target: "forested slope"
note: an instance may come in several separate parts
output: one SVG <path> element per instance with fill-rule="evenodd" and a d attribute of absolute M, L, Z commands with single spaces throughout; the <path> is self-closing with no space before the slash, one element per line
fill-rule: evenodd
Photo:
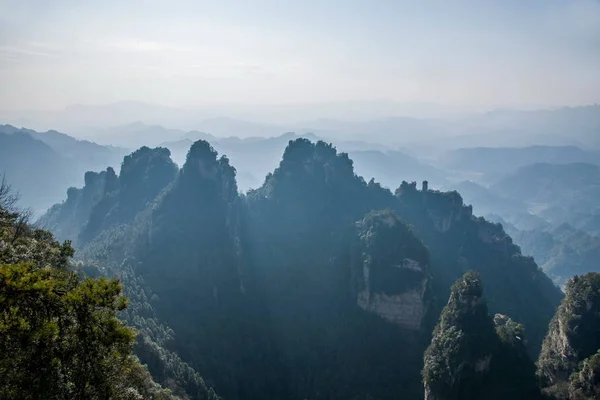
<path fill-rule="evenodd" d="M 81 259 L 90 274 L 120 275 L 132 303 L 124 317 L 143 333 L 137 354 L 161 383 L 173 378 L 190 393 L 200 375 L 225 398 L 354 399 L 420 398 L 422 354 L 430 340 L 430 334 L 450 293 L 450 285 L 468 270 L 478 271 L 484 282 L 489 282 L 486 299 L 491 313 L 505 313 L 527 328 L 529 354 L 536 355 L 549 322 L 563 295 L 528 256 L 524 258 L 500 226 L 475 217 L 457 192 L 441 193 L 404 182 L 393 194 L 372 180 L 368 183 L 354 173 L 352 160 L 329 144 L 299 139 L 290 142 L 277 169 L 267 176 L 262 186 L 242 196 L 237 191 L 235 168 L 205 141 L 194 142 L 181 169 L 162 181 L 154 171 L 170 170 L 168 154 L 157 148 L 137 151 L 157 156 L 142 157 L 144 168 L 132 169 L 131 182 L 148 182 L 131 191 L 138 207 L 125 214 L 113 214 L 114 207 L 103 207 L 115 192 L 120 205 L 123 189 L 107 191 L 107 182 L 120 182 L 127 169 L 123 167 L 118 177 L 105 170 L 102 189 L 90 190 L 99 195 L 90 202 L 78 202 L 66 215 L 76 214 Z M 58 217 L 71 207 L 68 199 L 44 217 L 58 232 L 71 225 Z"/>

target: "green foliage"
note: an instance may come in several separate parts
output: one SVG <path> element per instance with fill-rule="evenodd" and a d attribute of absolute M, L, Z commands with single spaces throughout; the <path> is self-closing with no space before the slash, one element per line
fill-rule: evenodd
<path fill-rule="evenodd" d="M 568 381 L 570 376 L 580 370 L 580 363 L 585 359 L 594 355 L 600 347 L 600 273 L 589 273 L 583 276 L 574 276 L 565 287 L 566 295 L 550 324 L 548 332 L 543 344 L 538 364 L 538 374 L 546 391 L 557 398 L 568 398 Z"/>
<path fill-rule="evenodd" d="M 131 354 L 135 333 L 117 318 L 117 313 L 128 306 L 118 279 L 82 279 L 70 270 L 69 259 L 74 252 L 68 241 L 60 245 L 49 232 L 32 228 L 23 221 L 22 212 L 9 208 L 5 191 L 0 198 L 0 374 L 0 399 L 140 399 L 172 399 L 173 395 L 155 384 L 147 372 Z"/>
<path fill-rule="evenodd" d="M 574 400 L 592 400 L 600 398 L 600 349 L 596 354 L 584 360 L 581 365 L 580 370 L 572 375 L 569 382 L 569 399 Z"/>
<path fill-rule="evenodd" d="M 32 263 L 2 264 L 0 268 L 0 313 L 2 320 L 0 327 L 0 352 L 3 356 L 0 360 L 0 373 L 4 379 L 1 398 L 34 398 L 42 392 L 50 398 L 103 398 L 112 396 L 116 393 L 112 377 L 118 375 L 128 359 L 134 334 L 116 318 L 116 312 L 126 307 L 126 300 L 120 296 L 121 287 L 118 281 L 104 279 L 79 281 L 74 274 L 52 268 L 38 269 Z"/>
<path fill-rule="evenodd" d="M 390 210 L 370 212 L 361 220 L 357 224 L 357 238 L 359 242 L 354 244 L 354 251 L 361 253 L 359 263 L 354 267 L 352 272 L 359 281 L 358 287 L 368 284 L 372 291 L 390 294 L 401 293 L 419 286 L 428 279 L 429 253 L 425 246 L 414 234 L 410 227 L 400 220 L 397 214 Z M 364 282 L 364 268 L 369 269 L 369 282 Z"/>
<path fill-rule="evenodd" d="M 432 394 L 444 395 L 447 399 L 461 398 L 461 391 L 466 384 L 459 378 L 466 375 L 465 381 L 470 382 L 468 376 L 474 374 L 474 364 L 485 361 L 490 355 L 493 345 L 493 325 L 487 313 L 487 307 L 482 298 L 482 287 L 479 275 L 473 272 L 469 271 L 453 285 L 448 303 L 442 312 L 439 323 L 435 329 L 433 335 L 432 343 L 426 351 L 423 373 L 424 382 Z"/>
<path fill-rule="evenodd" d="M 481 280 L 477 273 L 469 271 L 453 285 L 448 303 L 442 312 L 439 323 L 434 331 L 432 341 L 424 356 L 424 367 L 422 372 L 426 390 L 426 398 L 445 399 L 468 399 L 475 398 L 498 399 L 534 399 L 540 396 L 536 386 L 534 364 L 528 359 L 524 344 L 524 328 L 503 315 L 497 315 L 494 322 L 487 313 L 487 307 L 482 297 L 483 291 Z"/>

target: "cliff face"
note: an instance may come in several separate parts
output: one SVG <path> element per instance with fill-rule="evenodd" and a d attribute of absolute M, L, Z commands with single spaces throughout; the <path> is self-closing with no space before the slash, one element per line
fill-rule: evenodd
<path fill-rule="evenodd" d="M 177 171 L 177 167 L 170 158 L 169 150 L 162 148 L 151 149 L 147 147 L 142 147 L 124 158 L 119 175 L 110 167 L 99 173 L 90 171 L 85 174 L 84 185 L 82 189 L 70 188 L 67 192 L 67 199 L 61 204 L 55 205 L 40 219 L 40 223 L 50 229 L 60 238 L 69 238 L 82 244 L 90 241 L 100 233 L 116 225 L 128 223 L 155 198 L 162 189 L 174 180 Z"/>
<path fill-rule="evenodd" d="M 137 213 L 143 210 L 149 202 L 153 201 L 159 193 L 163 189 L 175 179 L 178 169 L 171 159 L 169 150 L 164 148 L 154 148 L 142 147 L 124 158 L 118 178 L 111 168 L 107 169 L 104 187 L 103 195 L 91 211 L 88 221 L 79 237 L 82 242 L 86 242 L 92 239 L 99 233 L 116 225 L 127 223 L 133 219 Z"/>
<path fill-rule="evenodd" d="M 590 273 L 583 276 L 576 276 L 569 281 L 565 288 L 566 295 L 550 324 L 548 332 L 543 344 L 538 364 L 538 373 L 547 392 L 558 399 L 565 399 L 570 398 L 568 392 L 569 377 L 575 372 L 580 371 L 580 363 L 589 357 L 593 357 L 600 347 L 600 273 Z"/>
<path fill-rule="evenodd" d="M 472 208 L 463 204 L 461 196 L 456 192 L 441 192 L 433 190 L 417 190 L 416 184 L 403 182 L 396 192 L 397 201 L 394 207 L 401 219 L 412 225 L 416 234 L 429 249 L 431 255 L 429 267 L 430 274 L 435 278 L 432 282 L 432 290 L 439 299 L 447 298 L 451 284 L 468 270 L 476 270 L 484 282 L 496 282 L 488 287 L 489 309 L 495 313 L 504 313 L 510 311 L 511 317 L 527 326 L 529 337 L 528 347 L 533 355 L 537 353 L 547 329 L 547 325 L 562 297 L 561 292 L 534 262 L 532 258 L 523 256 L 518 246 L 514 245 L 511 238 L 505 233 L 500 224 L 494 224 L 472 215 Z M 433 315 L 440 312 L 443 305 L 440 301 L 432 302 Z"/>
<path fill-rule="evenodd" d="M 426 292 L 428 288 L 428 252 L 420 241 L 413 235 L 408 226 L 401 221 L 395 212 L 387 211 L 370 213 L 357 224 L 358 243 L 355 251 L 359 252 L 356 265 L 351 266 L 357 278 L 356 301 L 359 307 L 401 327 L 412 330 L 419 330 L 427 308 Z"/>

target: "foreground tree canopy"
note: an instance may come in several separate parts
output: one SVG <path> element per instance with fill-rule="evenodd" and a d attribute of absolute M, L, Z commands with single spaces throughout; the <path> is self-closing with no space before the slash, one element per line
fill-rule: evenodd
<path fill-rule="evenodd" d="M 140 398 L 169 399 L 175 398 L 171 393 L 154 383 L 148 372 L 132 353 L 135 332 L 116 317 L 117 313 L 127 307 L 127 301 L 123 295 L 121 283 L 117 279 L 99 278 L 82 278 L 72 270 L 68 259 L 75 253 L 69 242 L 58 243 L 49 232 L 33 228 L 23 218 L 25 214 L 14 207 L 14 198 L 7 184 L 3 181 L 0 193 L 0 399 L 136 399 Z"/>

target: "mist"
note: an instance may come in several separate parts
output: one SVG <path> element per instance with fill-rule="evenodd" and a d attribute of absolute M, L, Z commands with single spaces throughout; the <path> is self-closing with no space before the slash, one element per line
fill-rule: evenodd
<path fill-rule="evenodd" d="M 577 400 L 599 398 L 600 317 L 600 2 L 593 0 L 324 1 L 142 0 L 120 1 L 0 0 L 0 347 L 0 398 L 220 400 L 279 399 L 492 399 Z"/>

